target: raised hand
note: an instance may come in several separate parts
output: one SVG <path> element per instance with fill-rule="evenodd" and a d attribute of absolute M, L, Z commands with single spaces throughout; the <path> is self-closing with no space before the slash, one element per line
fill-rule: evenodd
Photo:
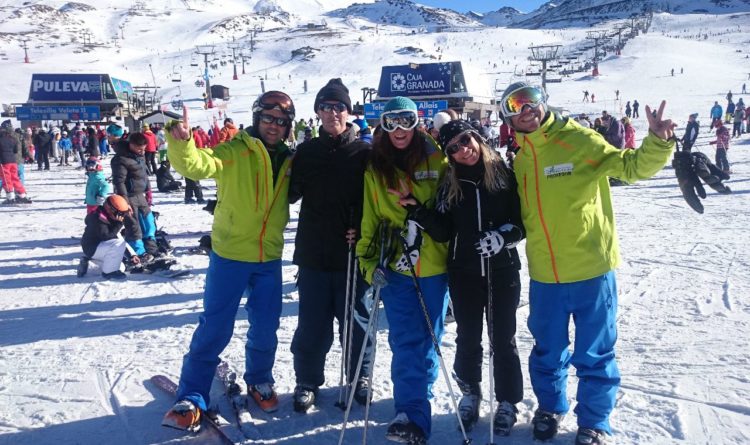
<path fill-rule="evenodd" d="M 663 114 L 666 103 L 667 102 L 663 100 L 660 105 L 658 110 L 654 115 L 648 105 L 645 106 L 646 116 L 649 123 L 649 130 L 661 139 L 668 140 L 674 136 L 674 129 L 678 126 L 669 119 L 663 120 Z"/>
<path fill-rule="evenodd" d="M 186 141 L 190 139 L 190 129 L 187 106 L 183 105 L 183 119 L 180 121 L 171 121 L 167 126 L 167 130 L 171 135 L 174 139 Z"/>

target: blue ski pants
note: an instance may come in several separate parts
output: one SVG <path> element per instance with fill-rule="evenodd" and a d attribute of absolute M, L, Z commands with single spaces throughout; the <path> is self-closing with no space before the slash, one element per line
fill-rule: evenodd
<path fill-rule="evenodd" d="M 614 407 L 620 382 L 620 375 L 615 359 L 617 296 L 615 273 L 611 271 L 603 275 L 579 282 L 555 284 L 542 283 L 530 280 L 530 312 L 528 320 L 528 327 L 535 341 L 529 360 L 529 368 L 532 386 L 541 409 L 558 414 L 567 413 L 569 406 L 566 393 L 569 364 L 574 364 L 578 380 L 576 413 L 579 427 L 601 429 L 611 434 L 609 416 Z M 569 322 L 571 315 L 575 326 L 574 353 L 570 353 Z"/>
<path fill-rule="evenodd" d="M 150 243 L 155 247 L 155 239 L 156 225 L 153 213 L 147 208 L 137 208 L 133 209 L 137 219 L 132 217 L 129 225 L 133 228 L 130 231 L 126 226 L 126 238 L 129 244 L 139 256 L 147 252 L 144 240 Z M 135 227 L 136 222 L 138 225 L 139 232 Z M 135 239 L 127 239 L 135 236 Z M 126 220 L 131 217 L 126 216 Z M 155 252 L 148 252 L 153 254 Z"/>
<path fill-rule="evenodd" d="M 210 403 L 209 393 L 216 368 L 220 362 L 219 355 L 231 340 L 239 304 L 245 290 L 250 289 L 245 306 L 249 323 L 245 348 L 245 369 L 244 380 L 249 385 L 274 381 L 272 373 L 278 341 L 277 336 L 282 305 L 282 290 L 281 259 L 262 263 L 243 262 L 223 258 L 212 251 L 206 278 L 202 313 L 190 344 L 189 352 L 185 355 L 176 400 L 189 399 L 204 410 Z"/>
<path fill-rule="evenodd" d="M 429 439 L 431 432 L 431 389 L 439 374 L 439 359 L 432 340 L 412 277 L 388 270 L 386 276 L 389 284 L 380 290 L 389 326 L 388 340 L 392 352 L 391 377 L 393 384 L 395 412 L 405 412 L 409 419 L 420 427 Z M 441 341 L 444 330 L 444 320 L 448 304 L 447 289 L 447 273 L 418 279 L 422 294 L 437 341 Z"/>

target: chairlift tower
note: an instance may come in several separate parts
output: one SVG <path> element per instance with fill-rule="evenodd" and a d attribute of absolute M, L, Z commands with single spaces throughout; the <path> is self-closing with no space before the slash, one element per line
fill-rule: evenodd
<path fill-rule="evenodd" d="M 594 50 L 593 67 L 592 76 L 599 76 L 598 64 L 599 60 L 599 45 L 608 39 L 605 31 L 591 30 L 593 31 L 587 31 L 587 40 L 594 40 Z"/>
<path fill-rule="evenodd" d="M 195 54 L 203 55 L 204 59 L 204 77 L 206 88 L 206 96 L 207 100 L 206 105 L 207 108 L 213 108 L 210 85 L 209 67 L 209 63 L 208 59 L 209 55 L 213 55 L 215 52 L 215 47 L 212 45 L 200 45 L 196 47 Z"/>
<path fill-rule="evenodd" d="M 228 43 L 227 45 L 232 52 L 233 74 L 233 80 L 238 80 L 237 66 L 236 51 L 240 49 L 241 45 L 239 42 L 233 42 L 235 41 Z M 244 75 L 244 70 L 243 73 Z"/>
<path fill-rule="evenodd" d="M 246 73 L 245 68 L 245 64 L 250 58 L 251 60 L 251 55 L 247 54 L 245 51 L 241 51 L 239 55 L 241 59 L 242 63 L 242 74 L 245 75 Z"/>
<path fill-rule="evenodd" d="M 542 81 L 542 88 L 546 91 L 547 62 L 559 59 L 558 58 L 558 52 L 562 45 L 546 45 L 530 46 L 529 48 L 532 53 L 531 60 L 537 61 L 542 63 L 541 77 Z"/>
<path fill-rule="evenodd" d="M 30 63 L 30 61 L 28 55 L 28 41 L 29 43 L 30 39 L 23 39 L 22 41 L 21 39 L 22 45 L 23 50 L 24 48 L 24 55 L 25 53 L 24 59 L 24 63 Z"/>
<path fill-rule="evenodd" d="M 623 48 L 622 37 L 623 32 L 630 27 L 626 24 L 624 24 L 616 28 L 617 36 L 618 40 L 617 44 L 616 53 L 617 57 L 621 55 L 621 49 Z"/>

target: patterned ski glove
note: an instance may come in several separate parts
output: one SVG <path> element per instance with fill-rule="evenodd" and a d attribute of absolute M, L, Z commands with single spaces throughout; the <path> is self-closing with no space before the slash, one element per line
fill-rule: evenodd
<path fill-rule="evenodd" d="M 381 266 L 377 266 L 374 271 L 372 277 L 372 286 L 376 288 L 380 288 L 387 287 L 388 283 L 386 275 L 386 270 Z"/>
<path fill-rule="evenodd" d="M 396 263 L 395 269 L 400 272 L 410 272 L 410 266 L 415 267 L 419 258 L 419 250 L 421 246 L 422 240 L 421 228 L 414 220 L 407 220 L 405 229 L 406 235 L 402 235 L 406 241 L 407 246 L 408 246 Z"/>
<path fill-rule="evenodd" d="M 488 258 L 497 254 L 501 251 L 505 244 L 505 240 L 498 230 L 494 230 L 484 232 L 480 235 L 479 240 L 475 245 L 477 251 L 481 257 Z"/>

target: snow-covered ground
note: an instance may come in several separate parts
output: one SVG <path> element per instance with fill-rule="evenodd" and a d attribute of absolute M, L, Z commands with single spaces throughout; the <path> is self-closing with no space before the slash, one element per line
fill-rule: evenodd
<path fill-rule="evenodd" d="M 83 172 L 53 165 L 51 172 L 38 172 L 28 165 L 27 186 L 34 205 L 0 209 L 0 445 L 33 444 L 103 444 L 218 443 L 212 435 L 186 436 L 158 425 L 172 401 L 147 381 L 159 372 L 176 379 L 200 310 L 207 257 L 186 253 L 210 229 L 211 217 L 198 206 L 182 204 L 182 195 L 155 194 L 155 210 L 161 213 L 159 224 L 170 234 L 179 262 L 194 269 L 191 276 L 178 280 L 135 274 L 125 282 L 103 282 L 94 270 L 84 279 L 75 278 L 75 266 L 81 253 L 76 239 L 83 232 Z M 637 185 L 612 189 L 624 262 L 618 271 L 619 317 L 618 359 L 623 378 L 612 422 L 618 444 L 750 444 L 750 353 L 746 347 L 750 323 L 750 228 L 750 135 L 732 141 L 729 157 L 732 164 L 731 195 L 721 196 L 709 189 L 705 214 L 699 216 L 685 205 L 670 167 Z M 708 130 L 708 111 L 715 100 L 723 104 L 728 89 L 737 94 L 748 75 L 747 33 L 750 17 L 658 15 L 650 32 L 630 42 L 621 57 L 611 57 L 600 64 L 601 77 L 581 76 L 550 86 L 551 102 L 569 110 L 597 115 L 605 108 L 619 116 L 627 99 L 654 106 L 664 97 L 667 111 L 683 127 L 689 113 L 698 112 L 702 123 L 698 149 L 713 157 Z M 531 31 L 493 29 L 475 32 L 410 36 L 385 33 L 360 41 L 346 34 L 347 45 L 329 45 L 311 62 L 276 66 L 266 87 L 288 89 L 297 102 L 300 117 L 312 117 L 313 94 L 329 77 L 343 77 L 356 101 L 360 86 L 375 86 L 381 65 L 403 63 L 406 58 L 392 51 L 412 43 L 443 47 L 443 60 L 462 60 L 481 88 L 490 90 L 495 78 L 511 75 L 488 74 L 489 61 L 512 71 L 515 64 L 524 66 L 528 43 L 552 41 L 574 42 L 585 38 L 585 30 Z M 335 345 L 330 352 L 319 405 L 307 415 L 294 414 L 290 403 L 295 379 L 289 347 L 296 325 L 297 297 L 291 260 L 298 207 L 293 207 L 284 256 L 284 300 L 275 373 L 282 409 L 272 416 L 252 407 L 264 444 L 336 444 L 343 417 L 335 403 L 341 350 Z M 369 444 L 384 444 L 385 425 L 393 417 L 386 319 L 381 316 Z M 444 379 L 439 379 L 433 404 L 433 445 L 461 443 Z M 42 69 L 9 62 L 0 66 L 4 79 L 0 91 L 8 100 L 23 101 L 31 73 Z M 520 406 L 519 423 L 509 438 L 495 438 L 498 444 L 532 444 L 529 422 L 536 404 L 526 376 L 525 397 Z M 249 123 L 248 102 L 259 92 L 257 80 L 232 83 L 227 72 L 219 81 L 235 88 L 240 98 L 229 105 L 238 122 Z M 239 308 L 234 338 L 222 357 L 241 370 L 247 321 Z M 76 58 L 62 59 L 57 48 L 41 54 L 51 73 L 81 70 Z M 528 310 L 524 291 L 519 318 L 518 343 L 524 365 L 533 342 L 525 326 Z M 288 41 L 267 39 L 258 64 L 290 49 Z M 355 408 L 346 443 L 361 443 L 363 409 Z M 569 415 L 553 444 L 572 443 L 576 427 L 575 416 Z M 471 436 L 481 444 L 488 442 L 488 405 L 484 403 L 481 421 Z M 453 365 L 455 325 L 449 325 L 442 346 L 447 365 Z M 146 59 L 133 58 L 128 73 L 150 80 Z M 691 40 L 680 37 L 698 31 L 712 33 L 708 40 Z M 580 103 L 583 89 L 596 93 L 598 103 Z M 639 143 L 646 130 L 645 118 L 635 121 Z M 302 93 L 300 79 L 310 79 L 310 93 Z M 572 375 L 568 394 L 574 399 L 576 378 Z M 97 58 L 92 67 L 106 69 L 108 62 Z M 204 180 L 209 197 L 214 194 L 213 182 Z M 614 90 L 620 89 L 622 101 L 614 101 Z M 181 29 L 192 29 L 197 18 Z"/>

